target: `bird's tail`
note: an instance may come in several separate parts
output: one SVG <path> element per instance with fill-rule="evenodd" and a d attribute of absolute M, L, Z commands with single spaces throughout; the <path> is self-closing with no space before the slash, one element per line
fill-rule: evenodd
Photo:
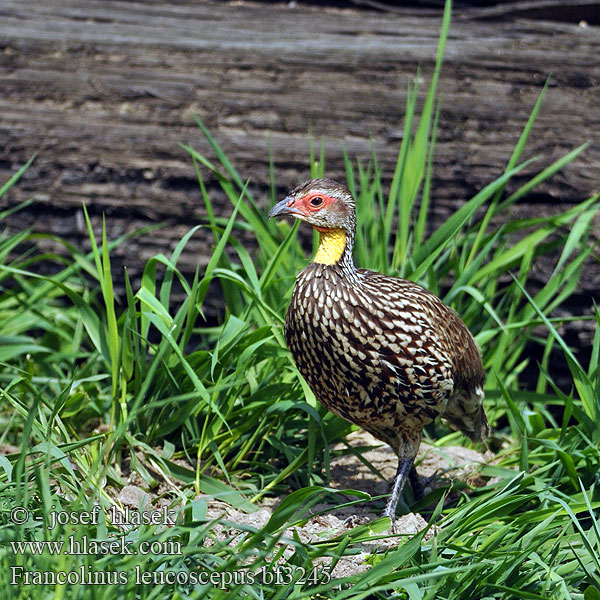
<path fill-rule="evenodd" d="M 485 441 L 490 432 L 490 429 L 482 402 L 483 400 L 483 389 L 478 385 L 474 390 L 467 393 L 459 394 L 451 399 L 442 415 L 453 427 L 460 430 L 467 436 L 474 441 Z"/>
<path fill-rule="evenodd" d="M 473 426 L 472 430 L 462 430 L 468 437 L 474 441 L 479 441 L 484 442 L 490 434 L 490 427 L 483 406 L 480 406 L 478 413 L 473 420 Z"/>

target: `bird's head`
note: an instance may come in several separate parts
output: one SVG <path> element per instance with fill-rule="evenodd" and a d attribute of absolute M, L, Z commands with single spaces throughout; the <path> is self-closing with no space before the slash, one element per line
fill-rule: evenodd
<path fill-rule="evenodd" d="M 274 206 L 268 214 L 268 218 L 288 215 L 308 223 L 319 231 L 330 229 L 342 229 L 347 231 L 354 226 L 355 202 L 348 189 L 343 185 L 331 179 L 323 178 L 306 181 L 290 192 L 286 197 Z"/>
<path fill-rule="evenodd" d="M 290 216 L 306 222 L 320 232 L 321 240 L 317 254 L 314 260 L 326 264 L 336 264 L 345 252 L 351 253 L 355 227 L 355 202 L 349 190 L 343 185 L 331 179 L 321 178 L 307 181 L 294 189 L 282 200 L 273 207 L 268 214 L 268 218 L 279 216 Z"/>

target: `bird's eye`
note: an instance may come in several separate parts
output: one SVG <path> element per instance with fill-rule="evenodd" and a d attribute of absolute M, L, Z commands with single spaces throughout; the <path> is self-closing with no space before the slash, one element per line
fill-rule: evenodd
<path fill-rule="evenodd" d="M 316 207 L 314 208 L 320 207 L 323 203 L 324 201 L 322 197 L 316 196 L 311 199 L 310 202 L 311 207 Z"/>

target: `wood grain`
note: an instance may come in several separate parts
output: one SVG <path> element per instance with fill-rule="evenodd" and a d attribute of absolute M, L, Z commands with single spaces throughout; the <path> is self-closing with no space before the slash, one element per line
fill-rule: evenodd
<path fill-rule="evenodd" d="M 35 194 L 37 202 L 10 222 L 15 226 L 29 225 L 86 244 L 79 206 L 85 201 L 98 224 L 101 212 L 107 212 L 111 237 L 153 222 L 167 221 L 170 227 L 123 245 L 117 258 L 135 274 L 149 256 L 174 246 L 181 235 L 204 216 L 193 165 L 179 144 L 186 143 L 211 156 L 210 149 L 193 120 L 195 114 L 205 123 L 244 178 L 249 178 L 260 198 L 268 184 L 268 157 L 271 150 L 280 192 L 308 176 L 308 135 L 326 139 L 328 176 L 343 178 L 342 148 L 367 162 L 373 146 L 386 179 L 390 179 L 401 138 L 406 89 L 419 67 L 424 88 L 431 76 L 441 18 L 438 10 L 385 12 L 279 4 L 174 1 L 134 2 L 79 0 L 2 0 L 0 11 L 0 180 L 4 181 L 36 151 L 39 155 L 22 183 L 3 201 L 7 204 Z M 600 28 L 525 18 L 505 18 L 461 12 L 452 23 L 441 81 L 441 112 L 434 172 L 432 227 L 502 171 L 547 77 L 551 75 L 550 87 L 526 154 L 542 158 L 518 179 L 517 183 L 587 139 L 593 143 L 572 165 L 533 192 L 518 209 L 524 214 L 550 213 L 598 192 L 600 113 Z M 211 236 L 201 229 L 182 258 L 182 267 L 189 272 L 209 257 Z M 583 283 L 580 309 L 590 309 L 589 296 L 600 290 L 600 276 L 597 267 Z M 206 180 L 223 215 L 231 210 L 210 179 Z"/>

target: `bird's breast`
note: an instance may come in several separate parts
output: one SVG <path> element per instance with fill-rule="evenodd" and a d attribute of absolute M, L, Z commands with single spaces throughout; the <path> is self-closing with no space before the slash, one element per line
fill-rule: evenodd
<path fill-rule="evenodd" d="M 452 377 L 449 363 L 444 358 L 424 321 L 412 311 L 410 301 L 398 297 L 391 307 L 384 290 L 373 291 L 362 281 L 359 273 L 352 279 L 335 267 L 311 264 L 299 275 L 285 321 L 286 340 L 299 370 L 319 400 L 339 415 L 363 426 L 368 422 L 384 422 L 391 428 L 398 427 L 398 421 L 418 413 L 421 420 L 428 421 L 436 416 L 452 387 Z"/>

